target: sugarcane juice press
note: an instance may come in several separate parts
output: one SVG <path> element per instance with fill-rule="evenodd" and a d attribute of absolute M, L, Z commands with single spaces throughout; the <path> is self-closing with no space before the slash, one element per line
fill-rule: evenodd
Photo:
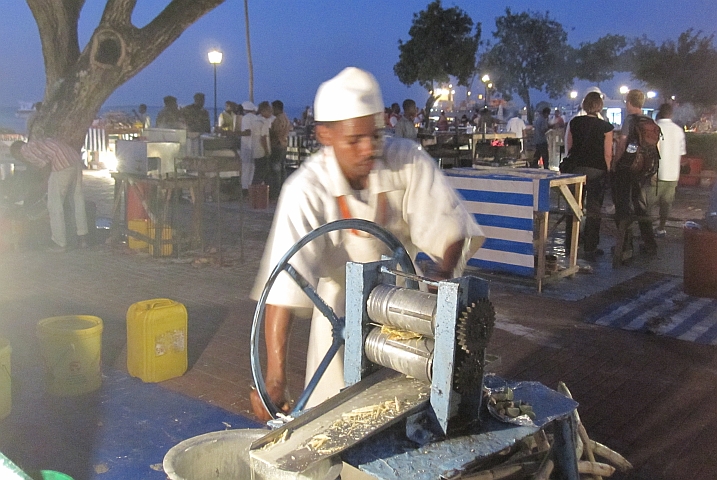
<path fill-rule="evenodd" d="M 534 434 L 551 423 L 554 437 L 553 456 L 559 478 L 578 479 L 575 443 L 576 430 L 571 417 L 577 406 L 574 401 L 536 382 L 508 382 L 492 375 L 484 375 L 486 363 L 485 350 L 492 332 L 495 316 L 489 297 L 489 285 L 485 280 L 471 276 L 436 282 L 416 275 L 399 242 L 389 233 L 372 223 L 353 219 L 334 222 L 314 231 L 323 234 L 336 229 L 357 228 L 378 236 L 393 249 L 394 257 L 371 263 L 348 263 L 346 267 L 346 319 L 334 319 L 334 343 L 326 357 L 331 357 L 344 342 L 344 376 L 347 387 L 338 394 L 313 408 L 302 411 L 314 382 L 322 372 L 322 365 L 289 415 L 283 415 L 269 402 L 263 401 L 276 420 L 268 422 L 275 429 L 252 444 L 250 452 L 252 469 L 267 478 L 293 478 L 328 458 L 345 463 L 342 478 L 415 479 L 457 479 L 481 461 Z M 511 385 L 516 397 L 531 405 L 535 418 L 513 423 L 502 423 L 488 413 L 482 400 L 484 388 L 498 388 Z M 309 285 L 288 263 L 288 259 L 305 243 L 303 239 L 284 258 L 271 275 L 267 288 L 281 271 L 289 273 L 329 319 L 332 313 Z M 263 379 L 252 354 L 252 369 L 263 400 Z M 431 286 L 437 293 L 419 289 L 420 284 Z M 261 309 L 268 293 L 266 288 L 257 311 Z"/>

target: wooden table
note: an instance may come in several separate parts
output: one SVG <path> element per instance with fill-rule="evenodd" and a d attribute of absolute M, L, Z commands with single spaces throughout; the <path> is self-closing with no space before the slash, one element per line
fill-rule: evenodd
<path fill-rule="evenodd" d="M 565 174 L 543 169 L 486 167 L 451 169 L 445 171 L 449 182 L 463 198 L 464 205 L 482 227 L 487 237 L 483 247 L 468 261 L 469 265 L 489 270 L 502 271 L 524 276 L 532 276 L 536 279 L 538 291 L 542 291 L 543 282 L 575 274 L 579 269 L 577 265 L 578 223 L 582 218 L 582 189 L 587 177 L 583 175 Z M 546 275 L 546 248 L 550 214 L 566 215 L 573 225 L 568 264 L 564 270 Z M 568 203 L 565 211 L 551 210 L 550 193 L 553 189 Z"/>
<path fill-rule="evenodd" d="M 214 201 L 217 208 L 217 231 L 219 242 L 219 246 L 220 264 L 223 264 L 222 243 L 222 230 L 223 226 L 221 202 L 220 188 L 221 176 L 221 172 L 239 172 L 238 178 L 241 184 L 241 160 L 239 156 L 234 153 L 230 155 L 215 156 L 185 157 L 181 159 L 177 159 L 176 168 L 186 170 L 188 174 L 195 174 L 199 180 L 200 188 L 200 194 L 203 195 L 205 185 L 209 182 L 215 181 L 214 188 L 216 192 L 214 196 Z M 240 259 L 243 259 L 244 248 L 243 233 L 243 225 L 244 221 L 243 210 L 243 194 L 240 188 L 239 199 L 239 204 L 240 254 Z"/>
<path fill-rule="evenodd" d="M 192 225 L 190 242 L 193 248 L 201 244 L 202 240 L 202 211 L 201 182 L 199 177 L 194 176 L 169 176 L 161 179 L 118 172 L 112 172 L 111 176 L 115 180 L 114 193 L 113 213 L 110 236 L 112 243 L 117 243 L 123 234 L 151 244 L 153 255 L 157 257 L 162 255 L 164 246 L 168 244 L 173 245 L 173 254 L 177 253 L 176 236 L 169 239 L 162 238 L 165 227 L 172 227 L 170 208 L 172 204 L 178 201 L 176 193 L 182 189 L 189 189 L 193 205 L 192 212 Z M 155 233 L 153 238 L 129 229 L 126 220 L 122 215 L 122 205 L 127 203 L 129 189 L 134 189 L 134 193 L 140 198 L 149 217 L 150 227 L 154 229 Z M 147 184 L 151 193 L 149 198 L 145 197 L 145 192 L 138 186 L 142 183 Z"/>

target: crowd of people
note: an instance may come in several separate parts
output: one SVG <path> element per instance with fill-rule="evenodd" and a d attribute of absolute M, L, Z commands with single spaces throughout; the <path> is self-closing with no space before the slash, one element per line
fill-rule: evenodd
<path fill-rule="evenodd" d="M 238 102 L 227 100 L 222 111 L 217 117 L 214 133 L 232 139 L 231 146 L 239 155 L 242 161 L 242 189 L 246 190 L 252 185 L 264 184 L 269 185 L 271 196 L 275 198 L 285 177 L 284 167 L 289 133 L 294 127 L 296 121 L 292 123 L 284 112 L 284 103 L 279 100 L 261 102 L 257 105 L 250 101 Z M 195 93 L 193 103 L 183 108 L 179 108 L 176 97 L 168 96 L 164 98 L 164 107 L 158 114 L 155 124 L 156 128 L 186 129 L 189 135 L 203 134 L 212 132 L 209 113 L 204 107 L 205 96 L 201 93 Z M 310 115 L 305 111 L 304 125 L 311 123 Z"/>

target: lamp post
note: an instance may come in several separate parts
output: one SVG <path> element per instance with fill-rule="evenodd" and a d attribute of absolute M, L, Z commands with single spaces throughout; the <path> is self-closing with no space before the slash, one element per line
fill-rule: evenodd
<path fill-rule="evenodd" d="M 484 90 L 484 107 L 487 107 L 487 97 L 490 79 L 489 75 L 487 74 L 486 74 L 482 76 L 481 80 L 484 84 L 485 89 Z"/>
<path fill-rule="evenodd" d="M 217 124 L 218 120 L 217 105 L 217 65 L 221 63 L 223 55 L 219 50 L 213 50 L 208 53 L 208 58 L 209 62 L 213 65 L 214 81 L 214 130 L 216 131 Z"/>
<path fill-rule="evenodd" d="M 572 103 L 571 104 L 571 115 L 574 115 L 575 113 L 575 101 L 578 95 L 578 93 L 576 90 L 572 90 L 569 95 L 570 98 Z"/>

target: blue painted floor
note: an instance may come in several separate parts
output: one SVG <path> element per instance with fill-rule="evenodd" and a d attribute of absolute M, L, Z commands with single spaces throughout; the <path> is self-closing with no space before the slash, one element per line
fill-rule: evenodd
<path fill-rule="evenodd" d="M 683 279 L 679 277 L 668 277 L 651 285 L 630 298 L 615 303 L 588 319 L 590 323 L 633 331 L 637 331 L 676 338 L 702 344 L 717 345 L 717 299 L 693 297 L 683 293 Z"/>
<path fill-rule="evenodd" d="M 161 467 L 164 456 L 170 448 L 186 438 L 217 430 L 262 427 L 256 422 L 193 398 L 167 390 L 159 385 L 146 383 L 125 373 L 105 368 L 102 387 L 96 391 L 79 397 L 60 398 L 44 393 L 41 368 L 24 370 L 13 370 L 13 406 L 10 415 L 0 422 L 0 451 L 33 477 L 41 470 L 56 470 L 70 475 L 76 480 L 113 480 L 117 479 L 162 480 L 167 479 Z"/>

